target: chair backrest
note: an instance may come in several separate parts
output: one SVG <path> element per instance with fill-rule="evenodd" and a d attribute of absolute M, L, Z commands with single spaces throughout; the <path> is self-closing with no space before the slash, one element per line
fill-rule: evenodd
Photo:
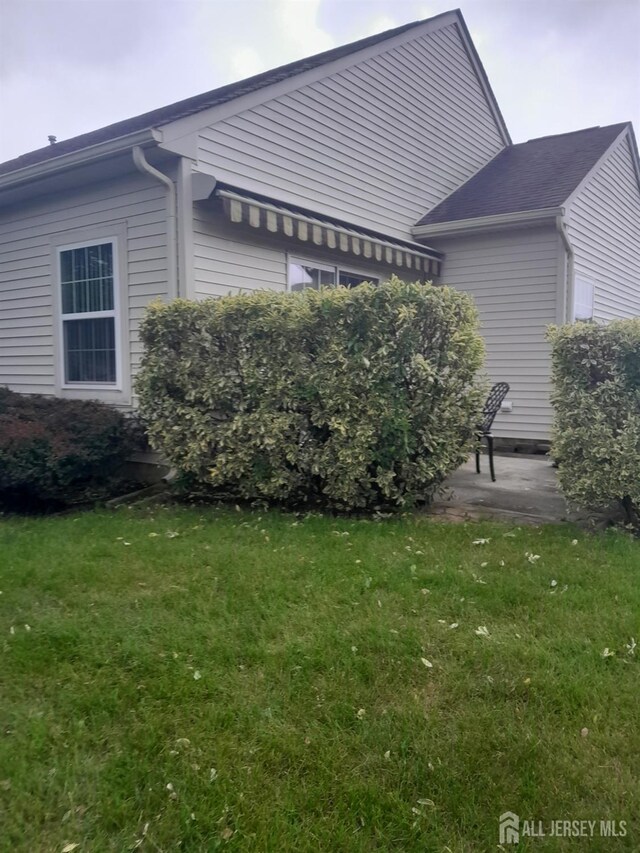
<path fill-rule="evenodd" d="M 482 419 L 479 428 L 483 433 L 488 433 L 499 410 L 504 400 L 510 389 L 510 385 L 505 382 L 500 382 L 495 384 L 491 389 L 485 402 L 482 412 Z"/>

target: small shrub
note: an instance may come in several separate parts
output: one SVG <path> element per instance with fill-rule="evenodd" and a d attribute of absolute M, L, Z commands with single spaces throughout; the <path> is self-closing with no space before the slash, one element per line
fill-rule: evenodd
<path fill-rule="evenodd" d="M 110 484 L 137 441 L 135 426 L 117 410 L 104 404 L 90 401 L 76 401 L 33 395 L 22 395 L 0 387 L 0 504 L 9 509 L 38 509 L 68 505 L 101 494 L 108 494 Z"/>
<path fill-rule="evenodd" d="M 181 301 L 150 306 L 140 330 L 146 350 L 137 382 L 141 414 L 148 427 L 150 441 L 186 478 L 212 491 L 249 499 L 294 502 L 317 502 L 344 510 L 390 504 L 401 506 L 429 500 L 439 483 L 464 460 L 471 445 L 482 393 L 475 379 L 484 357 L 471 298 L 452 289 L 404 283 L 396 279 L 386 284 L 288 293 L 259 292 L 196 303 Z"/>
<path fill-rule="evenodd" d="M 552 347 L 555 422 L 553 440 L 553 452 L 559 463 L 559 483 L 569 502 L 588 509 L 604 508 L 616 502 L 624 508 L 628 521 L 640 528 L 640 318 L 613 322 L 606 326 L 584 323 L 552 328 L 549 333 Z"/>

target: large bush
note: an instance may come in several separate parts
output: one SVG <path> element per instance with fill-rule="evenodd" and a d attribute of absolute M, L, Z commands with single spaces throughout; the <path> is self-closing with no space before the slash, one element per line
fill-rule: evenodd
<path fill-rule="evenodd" d="M 286 502 L 316 502 L 343 509 L 391 504 L 404 505 L 429 499 L 437 485 L 464 460 L 472 440 L 481 393 L 475 381 L 484 353 L 471 298 L 454 290 L 394 281 L 385 284 L 287 294 L 264 291 L 197 303 L 182 301 L 150 306 L 140 332 L 146 349 L 137 383 L 142 417 L 148 426 L 150 442 L 182 473 L 215 492 Z"/>
<path fill-rule="evenodd" d="M 0 506 L 11 509 L 38 509 L 75 503 L 105 491 L 132 449 L 136 438 L 134 425 L 114 408 L 97 402 L 68 400 L 34 395 L 22 395 L 0 387 Z"/>
<path fill-rule="evenodd" d="M 552 343 L 555 420 L 553 443 L 553 452 L 559 463 L 559 481 L 565 495 L 573 504 L 590 509 L 606 507 L 616 502 L 623 506 L 629 521 L 640 527 L 640 319 L 615 321 L 606 326 L 582 323 L 551 329 L 549 335 Z"/>

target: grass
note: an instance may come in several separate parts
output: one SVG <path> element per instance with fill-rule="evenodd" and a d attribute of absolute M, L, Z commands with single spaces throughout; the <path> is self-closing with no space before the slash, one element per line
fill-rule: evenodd
<path fill-rule="evenodd" d="M 443 525 L 420 517 L 367 521 L 213 509 L 157 508 L 0 522 L 0 775 L 1 849 L 27 851 L 128 851 L 479 851 L 498 850 L 498 816 L 508 810 L 545 823 L 558 819 L 627 820 L 626 838 L 524 838 L 519 850 L 640 850 L 638 659 L 626 646 L 640 635 L 640 544 L 618 533 L 591 537 L 567 527 L 519 528 L 490 524 Z"/>

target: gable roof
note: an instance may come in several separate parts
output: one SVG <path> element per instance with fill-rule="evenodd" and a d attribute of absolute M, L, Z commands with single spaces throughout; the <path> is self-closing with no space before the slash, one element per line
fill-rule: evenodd
<path fill-rule="evenodd" d="M 244 95 L 252 93 L 371 47 L 423 25 L 451 15 L 450 11 L 426 19 L 406 24 L 315 55 L 280 66 L 238 82 L 221 87 L 69 139 L 58 142 L 30 152 L 0 164 L 0 176 L 99 144 L 104 143 L 142 131 L 158 128 L 169 123 L 204 110 L 227 103 Z M 500 121 L 504 123 L 484 70 L 470 37 L 460 10 L 452 10 L 466 36 L 480 75 Z"/>
<path fill-rule="evenodd" d="M 432 225 L 476 218 L 560 207 L 568 198 L 615 140 L 631 124 L 622 123 L 603 127 L 595 127 L 553 136 L 547 136 L 506 147 L 478 172 L 420 219 L 416 226 Z"/>

